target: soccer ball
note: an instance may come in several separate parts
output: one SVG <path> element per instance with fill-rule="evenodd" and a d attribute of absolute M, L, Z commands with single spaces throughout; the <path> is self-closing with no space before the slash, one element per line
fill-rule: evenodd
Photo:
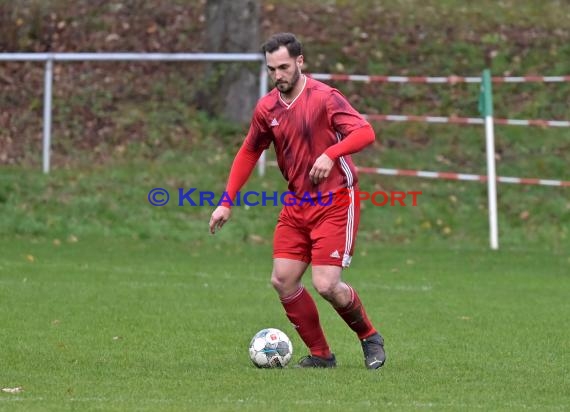
<path fill-rule="evenodd" d="M 281 368 L 287 365 L 291 359 L 293 351 L 292 343 L 286 334 L 279 329 L 271 328 L 266 328 L 255 334 L 252 339 L 249 346 L 249 352 L 250 358 L 254 365 L 259 368 Z"/>

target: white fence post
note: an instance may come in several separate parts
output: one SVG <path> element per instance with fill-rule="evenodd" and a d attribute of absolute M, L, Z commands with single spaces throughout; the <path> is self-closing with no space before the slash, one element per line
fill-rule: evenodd
<path fill-rule="evenodd" d="M 493 108 L 491 80 L 490 70 L 486 68 L 483 72 L 480 101 L 480 108 L 485 120 L 486 146 L 487 172 L 488 200 L 489 217 L 490 239 L 490 246 L 492 250 L 497 250 L 499 246 L 498 241 L 498 217 L 497 202 L 496 181 L 495 152 L 494 131 Z"/>
<path fill-rule="evenodd" d="M 268 87 L 268 81 L 267 76 L 266 65 L 265 60 L 262 60 L 260 74 L 260 99 L 267 93 Z M 262 153 L 260 158 L 258 162 L 258 173 L 262 178 L 265 174 L 266 164 L 267 164 L 266 155 L 267 150 L 264 150 Z"/>
<path fill-rule="evenodd" d="M 52 96 L 53 74 L 53 58 L 48 58 L 45 65 L 44 82 L 44 109 L 43 114 L 44 118 L 43 125 L 43 171 L 46 175 L 50 170 L 51 133 L 52 117 Z"/>

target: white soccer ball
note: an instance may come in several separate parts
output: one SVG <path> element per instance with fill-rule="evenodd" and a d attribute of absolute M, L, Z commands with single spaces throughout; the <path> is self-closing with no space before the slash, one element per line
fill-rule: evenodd
<path fill-rule="evenodd" d="M 249 346 L 249 352 L 250 358 L 254 365 L 260 368 L 281 368 L 287 365 L 291 359 L 293 352 L 292 344 L 289 338 L 285 333 L 278 329 L 272 328 L 266 328 L 255 334 L 252 339 Z"/>

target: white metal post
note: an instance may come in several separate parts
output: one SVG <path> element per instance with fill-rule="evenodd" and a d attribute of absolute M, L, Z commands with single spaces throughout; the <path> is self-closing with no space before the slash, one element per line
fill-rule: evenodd
<path fill-rule="evenodd" d="M 268 87 L 268 82 L 265 59 L 263 58 L 261 63 L 260 70 L 260 99 L 267 93 Z M 267 162 L 266 157 L 266 149 L 262 153 L 260 158 L 258 162 L 258 174 L 263 177 L 265 175 L 266 163 Z"/>
<path fill-rule="evenodd" d="M 498 211 L 497 200 L 496 179 L 495 156 L 494 131 L 494 121 L 492 116 L 487 116 L 485 119 L 486 141 L 487 163 L 487 171 L 488 177 L 487 181 L 488 185 L 488 198 L 489 216 L 490 238 L 490 245 L 493 250 L 497 250 L 499 246 L 498 241 Z"/>
<path fill-rule="evenodd" d="M 483 73 L 482 90 L 482 109 L 485 119 L 486 147 L 487 173 L 488 199 L 490 238 L 490 246 L 492 250 L 497 250 L 499 246 L 498 241 L 498 218 L 497 201 L 495 155 L 494 128 L 492 91 L 490 70 L 486 69 Z"/>
<path fill-rule="evenodd" d="M 53 59 L 51 58 L 46 59 L 44 82 L 44 109 L 43 118 L 44 116 L 43 125 L 43 171 L 45 174 L 49 173 L 50 169 L 51 132 L 52 116 L 52 94 L 53 72 Z"/>

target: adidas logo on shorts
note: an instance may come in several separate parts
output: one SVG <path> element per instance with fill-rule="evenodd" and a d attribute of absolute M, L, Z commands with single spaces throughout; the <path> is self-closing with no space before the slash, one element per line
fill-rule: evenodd
<path fill-rule="evenodd" d="M 340 259 L 340 255 L 338 251 L 339 250 L 337 250 L 333 251 L 330 255 L 330 257 Z"/>

